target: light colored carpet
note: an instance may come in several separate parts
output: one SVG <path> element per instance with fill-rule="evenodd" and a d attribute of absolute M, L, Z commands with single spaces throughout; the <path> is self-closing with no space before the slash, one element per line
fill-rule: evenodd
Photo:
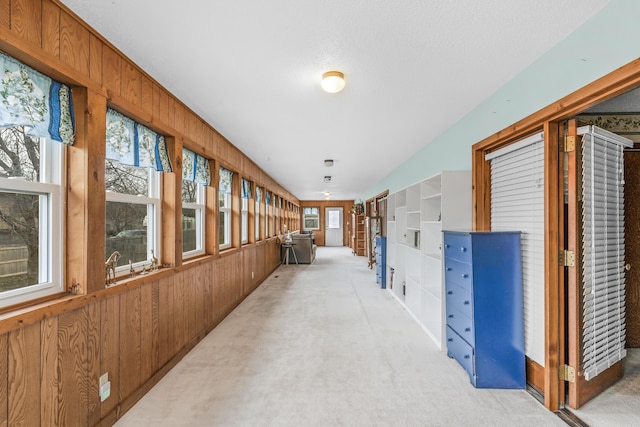
<path fill-rule="evenodd" d="M 465 371 L 435 347 L 426 335 L 386 290 L 379 289 L 375 282 L 375 273 L 366 267 L 366 258 L 352 256 L 349 248 L 327 248 L 321 247 L 313 265 L 282 266 L 196 347 L 117 423 L 117 427 L 136 426 L 539 426 L 567 425 L 523 390 L 481 390 L 473 388 Z"/>
<path fill-rule="evenodd" d="M 640 426 L 640 349 L 627 349 L 627 357 L 625 361 L 625 373 L 623 379 L 587 403 L 581 408 L 577 410 L 572 410 L 580 419 L 592 427 Z"/>

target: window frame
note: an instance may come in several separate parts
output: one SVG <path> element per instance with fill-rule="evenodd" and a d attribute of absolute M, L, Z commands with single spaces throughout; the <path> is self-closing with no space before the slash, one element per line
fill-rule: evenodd
<path fill-rule="evenodd" d="M 160 172 L 150 168 L 141 168 L 147 170 L 148 184 L 148 195 L 136 195 L 120 193 L 110 190 L 105 190 L 105 203 L 113 202 L 140 205 L 147 205 L 147 258 L 141 261 L 133 262 L 132 265 L 134 269 L 144 267 L 151 259 L 151 250 L 153 250 L 155 258 L 160 258 L 161 248 L 161 209 Z M 129 273 L 130 266 L 126 264 L 116 266 L 115 273 L 117 279 Z M 105 162 L 110 161 L 120 163 L 115 160 L 105 159 Z M 120 164 L 121 166 L 132 167 L 137 167 L 133 166 Z"/>
<path fill-rule="evenodd" d="M 318 207 L 304 207 L 303 210 L 303 230 L 307 231 L 308 230 L 320 230 L 320 208 Z M 307 222 L 307 216 L 315 216 L 315 221 L 317 222 L 317 226 L 315 227 L 308 227 L 306 226 Z M 316 211 L 315 215 L 313 212 L 307 213 L 307 209 L 312 210 L 316 209 Z"/>
<path fill-rule="evenodd" d="M 66 164 L 65 159 L 64 145 L 44 137 L 39 137 L 40 145 L 40 181 L 36 182 L 20 179 L 0 177 L 0 192 L 18 194 L 39 195 L 39 228 L 38 283 L 18 288 L 0 292 L 0 307 L 6 307 L 65 292 L 63 259 L 66 224 L 64 213 L 65 193 L 62 188 L 65 181 Z"/>
<path fill-rule="evenodd" d="M 241 197 L 241 244 L 248 244 L 248 237 L 249 215 L 249 198 Z"/>
<path fill-rule="evenodd" d="M 182 199 L 182 209 L 195 209 L 196 247 L 194 250 L 185 251 L 183 249 L 182 256 L 183 260 L 186 259 L 202 255 L 205 253 L 206 211 L 206 186 L 199 183 L 193 183 L 197 186 L 196 197 L 196 202 L 186 202 Z M 184 223 L 184 216 L 181 210 L 182 223 Z M 184 240 L 184 225 L 183 227 L 183 242 Z"/>

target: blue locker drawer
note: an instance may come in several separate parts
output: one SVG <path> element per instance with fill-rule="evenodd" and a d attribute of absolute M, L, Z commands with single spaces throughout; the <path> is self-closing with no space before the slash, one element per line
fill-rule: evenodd
<path fill-rule="evenodd" d="M 469 234 L 461 234 L 451 233 L 447 232 L 444 237 L 444 256 L 458 260 L 467 263 L 471 263 L 471 238 Z"/>
<path fill-rule="evenodd" d="M 460 312 L 456 309 L 447 305 L 447 316 L 446 321 L 447 325 L 457 332 L 464 340 L 472 346 L 476 345 L 475 344 L 474 331 L 473 323 L 471 319 Z"/>
<path fill-rule="evenodd" d="M 470 291 L 471 291 L 473 279 L 472 276 L 472 265 L 458 261 L 451 258 L 445 258 L 445 279 L 446 283 L 454 283 Z"/>
<path fill-rule="evenodd" d="M 454 330 L 447 326 L 446 330 L 447 346 L 447 355 L 454 358 L 467 372 L 473 381 L 474 376 L 474 359 L 473 348 L 458 335 Z"/>
<path fill-rule="evenodd" d="M 451 307 L 459 311 L 470 319 L 473 319 L 472 302 L 472 293 L 468 290 L 452 284 L 451 286 L 447 285 L 446 296 L 446 301 L 447 313 Z"/>

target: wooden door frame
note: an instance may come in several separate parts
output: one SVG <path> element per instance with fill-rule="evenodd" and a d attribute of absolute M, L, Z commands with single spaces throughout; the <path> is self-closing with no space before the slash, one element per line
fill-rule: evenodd
<path fill-rule="evenodd" d="M 563 163 L 560 157 L 560 131 L 564 129 L 561 125 L 564 121 L 595 105 L 640 86 L 640 58 L 631 62 L 504 129 L 488 137 L 472 146 L 472 185 L 473 230 L 490 230 L 490 165 L 485 159 L 485 155 L 540 130 L 544 130 L 545 162 L 545 208 L 545 368 L 534 362 L 527 362 L 527 380 L 544 395 L 544 406 L 553 411 L 558 410 L 564 403 L 564 394 L 565 382 L 559 379 L 558 372 L 560 364 L 564 363 L 564 313 L 563 270 L 559 266 L 559 254 L 563 244 L 563 230 L 559 225 L 564 223 L 563 188 L 560 184 L 563 178 L 562 169 Z"/>

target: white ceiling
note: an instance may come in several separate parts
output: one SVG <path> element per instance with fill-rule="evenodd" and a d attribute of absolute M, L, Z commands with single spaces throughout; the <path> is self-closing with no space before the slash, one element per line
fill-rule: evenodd
<path fill-rule="evenodd" d="M 322 199 L 324 191 L 330 191 L 333 200 L 348 200 L 357 198 L 462 117 L 606 5 L 610 0 L 264 0 L 61 0 L 66 5 L 228 139 L 282 185 L 303 201 Z M 339 94 L 324 94 L 319 85 L 323 71 L 338 70 L 344 73 L 348 86 Z M 333 168 L 324 167 L 323 159 L 335 159 Z M 334 178 L 327 185 L 322 178 L 327 174 Z"/>

